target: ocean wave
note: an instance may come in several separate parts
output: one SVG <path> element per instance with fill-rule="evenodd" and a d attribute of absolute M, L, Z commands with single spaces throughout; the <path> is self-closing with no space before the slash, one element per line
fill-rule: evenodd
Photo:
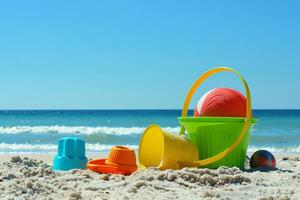
<path fill-rule="evenodd" d="M 145 129 L 145 127 L 98 127 L 76 126 L 59 126 L 55 125 L 57 126 L 24 126 L 0 127 L 0 134 L 22 134 L 26 133 L 37 134 L 45 134 L 49 133 L 66 134 L 87 135 L 97 134 L 118 135 L 122 135 L 141 134 Z M 180 127 L 163 127 L 163 129 L 169 132 L 173 133 L 177 133 L 180 131 Z"/>
<path fill-rule="evenodd" d="M 261 149 L 269 151 L 273 153 L 300 153 L 300 146 L 291 146 L 283 147 L 267 146 L 249 146 L 248 148 L 248 152 L 254 152 L 258 150 L 263 150 Z"/>
<path fill-rule="evenodd" d="M 56 152 L 57 150 L 57 145 L 55 144 L 30 144 L 26 143 L 22 144 L 12 143 L 0 143 L 0 153 L 3 152 L 18 152 L 16 153 L 23 152 Z M 274 147 L 276 146 L 249 146 L 248 151 L 249 152 L 254 152 L 261 149 L 267 150 L 274 153 L 300 153 L 300 146 Z M 86 151 L 89 152 L 109 151 L 114 145 L 109 145 L 97 143 L 86 143 Z M 136 150 L 138 149 L 138 145 L 122 145 Z"/>
<path fill-rule="evenodd" d="M 58 150 L 57 149 L 57 145 L 51 144 L 30 144 L 26 143 L 24 144 L 20 144 L 12 143 L 14 144 L 4 143 L 0 143 L 0 151 L 16 151 L 14 152 L 23 151 L 44 151 L 49 152 Z M 116 145 L 108 145 L 96 143 L 87 143 L 86 146 L 86 151 L 107 151 L 111 149 L 111 148 Z M 136 145 L 122 145 L 133 149 L 137 149 L 139 147 Z"/>

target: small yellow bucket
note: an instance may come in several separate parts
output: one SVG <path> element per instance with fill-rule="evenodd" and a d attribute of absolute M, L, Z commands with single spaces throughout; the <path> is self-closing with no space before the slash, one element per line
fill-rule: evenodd
<path fill-rule="evenodd" d="M 187 138 L 177 135 L 172 134 L 164 131 L 157 125 L 150 125 L 144 132 L 140 143 L 138 156 L 139 160 L 139 167 L 143 169 L 150 167 L 157 167 L 160 169 L 180 169 L 181 167 L 179 161 L 186 162 L 190 162 L 198 160 L 198 151 L 196 146 L 190 142 Z"/>

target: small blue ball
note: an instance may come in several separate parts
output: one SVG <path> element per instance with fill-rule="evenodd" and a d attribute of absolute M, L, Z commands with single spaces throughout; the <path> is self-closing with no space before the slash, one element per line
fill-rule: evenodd
<path fill-rule="evenodd" d="M 276 161 L 273 155 L 273 154 L 266 150 L 258 150 L 251 156 L 250 161 L 250 167 L 253 168 L 258 168 L 275 169 L 276 167 Z"/>

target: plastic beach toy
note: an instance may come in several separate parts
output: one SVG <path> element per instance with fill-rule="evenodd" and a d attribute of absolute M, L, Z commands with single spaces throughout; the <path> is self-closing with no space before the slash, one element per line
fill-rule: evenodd
<path fill-rule="evenodd" d="M 256 169 L 254 168 L 258 168 L 275 169 L 276 167 L 276 161 L 272 153 L 266 150 L 258 150 L 251 156 L 250 161 L 250 167 Z"/>
<path fill-rule="evenodd" d="M 179 169 L 185 167 L 198 167 L 217 168 L 221 166 L 236 166 L 240 168 L 244 168 L 246 153 L 249 141 L 251 127 L 257 120 L 252 119 L 251 100 L 250 92 L 246 82 L 240 73 L 230 68 L 222 67 L 218 67 L 210 70 L 201 75 L 192 86 L 185 100 L 182 111 L 182 117 L 178 118 L 181 125 L 180 136 L 167 133 L 157 126 L 150 125 L 143 133 L 139 146 L 139 165 L 141 168 L 156 167 L 163 169 Z M 187 117 L 188 110 L 191 99 L 199 86 L 209 77 L 220 72 L 232 72 L 239 77 L 243 84 L 246 92 L 246 113 L 245 117 Z M 187 131 L 187 136 L 184 132 Z"/>
<path fill-rule="evenodd" d="M 61 138 L 58 143 L 58 152 L 54 159 L 53 164 L 53 169 L 56 170 L 61 170 L 82 169 L 86 169 L 87 158 L 85 156 L 85 142 L 81 139 L 73 137 L 64 137 L 66 138 Z"/>
<path fill-rule="evenodd" d="M 136 171 L 137 169 L 136 158 L 134 150 L 127 147 L 121 146 L 116 146 L 111 149 L 111 150 L 107 159 L 100 159 L 89 161 L 87 165 L 88 169 L 92 170 L 99 173 L 105 173 L 129 175 Z"/>
<path fill-rule="evenodd" d="M 201 116 L 226 117 L 245 117 L 246 113 L 246 98 L 243 94 L 236 90 L 229 88 L 216 88 L 212 90 L 211 90 L 201 97 L 197 104 L 197 105 L 194 111 L 194 116 L 197 117 Z"/>
<path fill-rule="evenodd" d="M 160 169 L 179 169 L 185 166 L 180 165 L 179 161 L 185 162 L 189 162 L 193 161 L 198 160 L 198 151 L 196 145 L 192 144 L 187 138 L 177 135 L 166 132 L 157 125 L 151 125 L 144 131 L 139 147 L 139 152 L 138 156 L 139 160 L 139 167 L 142 169 L 150 167 L 157 167 Z"/>

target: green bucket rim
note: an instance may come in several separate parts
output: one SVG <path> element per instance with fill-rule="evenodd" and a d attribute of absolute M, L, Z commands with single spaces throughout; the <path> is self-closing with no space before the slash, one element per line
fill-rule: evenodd
<path fill-rule="evenodd" d="M 181 122 L 235 122 L 244 123 L 246 120 L 246 118 L 240 117 L 180 117 L 177 119 Z M 251 123 L 257 123 L 258 119 L 254 118 L 252 118 L 251 121 Z"/>

